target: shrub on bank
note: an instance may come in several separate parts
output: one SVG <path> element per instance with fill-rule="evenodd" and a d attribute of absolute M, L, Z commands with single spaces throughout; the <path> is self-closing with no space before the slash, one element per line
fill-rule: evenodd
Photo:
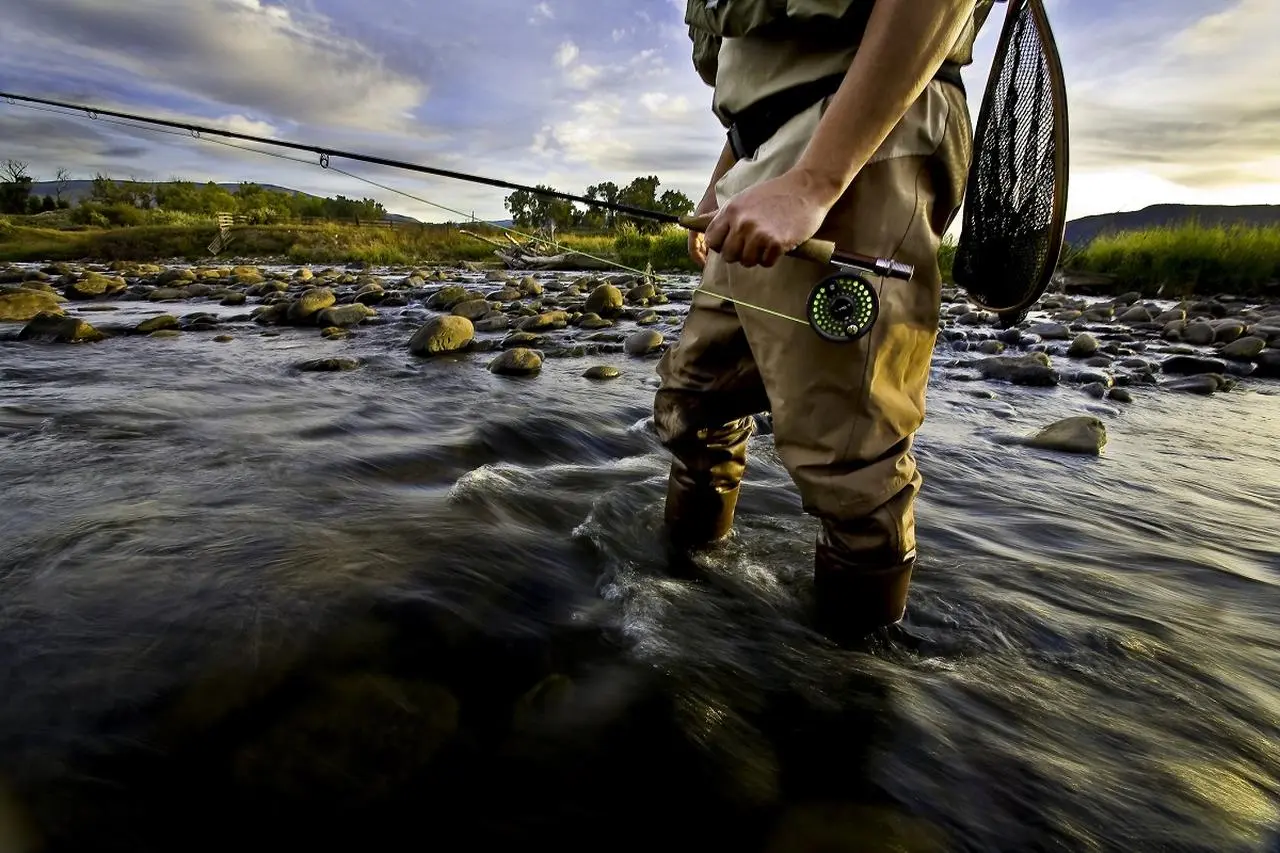
<path fill-rule="evenodd" d="M 1162 287 L 1162 295 L 1169 298 L 1219 292 L 1256 293 L 1268 284 L 1280 279 L 1280 226 L 1225 226 L 1205 227 L 1193 224 L 1100 235 L 1067 261 L 1067 269 L 1114 275 L 1129 288 L 1152 292 Z"/>

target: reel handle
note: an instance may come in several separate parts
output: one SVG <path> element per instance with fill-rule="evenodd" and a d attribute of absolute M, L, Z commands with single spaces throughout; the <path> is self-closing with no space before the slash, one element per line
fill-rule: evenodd
<path fill-rule="evenodd" d="M 836 251 L 835 242 L 810 238 L 786 254 L 791 256 L 825 265 L 831 263 Z M 681 216 L 679 224 L 687 229 L 704 234 L 715 214 L 705 214 L 698 216 Z"/>

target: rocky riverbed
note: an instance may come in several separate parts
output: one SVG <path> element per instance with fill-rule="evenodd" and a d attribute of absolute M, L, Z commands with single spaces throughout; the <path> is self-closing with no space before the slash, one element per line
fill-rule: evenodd
<path fill-rule="evenodd" d="M 705 559 L 701 580 L 668 576 L 657 537 L 667 463 L 649 423 L 656 358 L 677 338 L 695 280 L 618 275 L 245 265 L 32 265 L 0 266 L 0 591 L 0 850 L 221 850 L 252 837 L 260 844 L 551 844 L 562 850 L 714 844 L 736 850 L 1088 850 L 1273 851 L 1280 825 L 1280 555 L 1275 532 L 1280 493 L 1280 306 L 1221 297 L 1188 303 L 1050 295 L 1010 330 L 948 290 L 933 365 L 929 419 L 916 444 L 926 482 L 919 509 L 921 564 L 908 623 L 927 641 L 919 655 L 840 654 L 806 628 L 806 578 L 814 532 L 772 447 L 767 414 L 761 414 L 734 539 Z"/>

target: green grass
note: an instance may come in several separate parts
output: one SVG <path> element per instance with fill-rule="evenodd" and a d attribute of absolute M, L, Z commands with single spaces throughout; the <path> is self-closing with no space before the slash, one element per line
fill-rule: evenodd
<path fill-rule="evenodd" d="M 1226 226 L 1209 227 L 1188 224 L 1177 227 L 1159 228 L 1100 236 L 1069 258 L 1064 265 L 1066 269 L 1114 275 L 1120 288 L 1152 294 L 1161 287 L 1163 297 L 1177 297 L 1225 292 L 1245 295 L 1256 294 L 1267 284 L 1280 278 L 1280 226 Z"/>
<path fill-rule="evenodd" d="M 233 241 L 220 255 L 280 259 L 298 263 L 334 263 L 363 262 L 374 265 L 415 265 L 423 263 L 497 262 L 492 246 L 451 226 L 430 224 L 389 228 L 331 224 L 236 226 Z M 0 227 L 0 261 L 55 261 L 78 260 L 113 261 L 151 261 L 168 259 L 209 260 L 208 246 L 218 232 L 213 220 L 108 228 L 78 226 L 32 217 L 21 217 Z M 642 269 L 650 263 L 655 271 L 690 271 L 694 269 L 685 252 L 685 232 L 679 230 L 654 236 L 593 234 L 557 234 L 557 242 L 572 251 L 581 252 Z M 502 243 L 502 231 L 485 225 L 468 225 L 467 230 Z"/>

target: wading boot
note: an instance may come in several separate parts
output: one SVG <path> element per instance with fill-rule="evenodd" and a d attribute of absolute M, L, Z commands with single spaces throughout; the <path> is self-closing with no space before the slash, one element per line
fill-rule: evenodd
<path fill-rule="evenodd" d="M 695 551 L 725 538 L 731 531 L 745 467 L 748 440 L 754 430 L 754 420 L 747 418 L 716 430 L 709 430 L 700 436 L 697 446 L 682 446 L 675 450 L 669 475 L 664 514 L 664 522 L 668 554 L 674 564 L 686 559 Z"/>
<path fill-rule="evenodd" d="M 855 555 L 841 550 L 820 535 L 815 554 L 813 590 L 816 628 L 838 646 L 848 650 L 869 651 L 899 649 L 918 651 L 922 641 L 902 628 L 912 573 L 916 559 L 914 551 L 902 562 L 891 564 L 857 561 Z"/>

